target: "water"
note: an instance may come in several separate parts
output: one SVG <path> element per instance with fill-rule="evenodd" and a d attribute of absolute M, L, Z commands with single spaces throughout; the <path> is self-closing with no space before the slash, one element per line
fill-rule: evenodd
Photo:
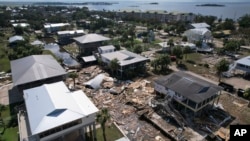
<path fill-rule="evenodd" d="M 144 2 L 138 1 L 130 2 L 126 2 L 122 1 L 117 4 L 109 5 L 87 5 L 87 7 L 91 10 L 100 10 L 119 11 L 123 11 L 127 9 L 132 10 L 138 10 L 138 9 L 143 11 L 150 10 L 164 10 L 168 12 L 181 12 L 198 14 L 205 15 L 210 15 L 215 16 L 218 18 L 223 18 L 221 19 L 229 18 L 235 20 L 236 20 L 246 14 L 250 14 L 250 2 L 221 3 L 215 3 L 225 5 L 224 7 L 200 7 L 195 5 L 203 4 L 205 3 L 197 2 L 158 2 L 158 5 L 154 5 Z"/>
<path fill-rule="evenodd" d="M 59 45 L 54 43 L 50 43 L 48 44 L 47 44 L 43 47 L 48 50 L 49 50 L 58 57 L 64 60 L 63 63 L 68 66 L 76 66 L 80 64 L 72 58 L 67 52 L 61 51 Z"/>
<path fill-rule="evenodd" d="M 127 9 L 138 10 L 138 9 L 143 11 L 150 10 L 163 10 L 169 12 L 181 12 L 198 14 L 215 16 L 222 19 L 229 18 L 235 20 L 236 20 L 246 14 L 250 14 L 250 2 L 168 2 L 166 1 L 162 2 L 162 1 L 158 2 L 158 5 L 152 5 L 148 0 L 147 2 L 137 1 L 136 0 L 127 2 L 128 1 L 119 1 L 115 3 L 117 4 L 107 5 L 60 5 L 63 6 L 71 6 L 82 7 L 86 6 L 91 10 L 98 10 L 123 11 Z M 0 5 L 13 5 L 17 6 L 28 5 L 32 5 L 36 2 L 32 2 L 32 0 L 29 0 L 29 2 L 0 2 Z M 225 7 L 198 7 L 195 5 L 205 4 L 207 3 L 212 3 L 225 5 Z M 74 2 L 83 3 L 81 2 L 92 1 L 90 0 L 83 1 L 77 0 L 67 1 L 65 0 L 60 0 L 58 1 L 67 3 Z M 115 1 L 111 1 L 109 2 L 113 2 Z"/>

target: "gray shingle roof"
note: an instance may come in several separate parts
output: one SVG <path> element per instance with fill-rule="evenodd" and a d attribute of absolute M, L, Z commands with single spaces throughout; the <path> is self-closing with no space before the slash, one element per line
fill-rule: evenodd
<path fill-rule="evenodd" d="M 201 79 L 193 76 L 189 74 L 180 71 L 178 72 L 177 72 L 167 76 L 159 78 L 160 79 L 155 80 L 155 83 L 159 84 L 178 93 L 179 94 L 197 103 L 199 103 L 214 95 L 219 91 L 223 89 L 222 88 L 218 86 Z"/>
<path fill-rule="evenodd" d="M 82 44 L 90 43 L 103 41 L 110 40 L 110 38 L 105 37 L 101 35 L 95 34 L 87 34 L 82 36 L 74 38 L 73 37 L 74 40 Z"/>
<path fill-rule="evenodd" d="M 49 78 L 59 76 L 64 75 L 67 73 L 65 71 L 57 61 L 50 55 L 34 55 L 30 56 L 15 60 L 11 61 L 11 65 L 12 75 L 13 82 L 15 86 L 32 82 Z"/>

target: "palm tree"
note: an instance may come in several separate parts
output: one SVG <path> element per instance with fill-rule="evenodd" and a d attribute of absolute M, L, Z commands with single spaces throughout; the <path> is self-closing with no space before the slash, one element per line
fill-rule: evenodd
<path fill-rule="evenodd" d="M 173 39 L 169 39 L 167 44 L 170 46 L 170 55 L 172 55 L 172 47 L 174 46 L 174 42 Z"/>
<path fill-rule="evenodd" d="M 109 66 L 110 70 L 111 68 L 112 74 L 113 76 L 114 74 L 115 69 L 116 70 L 116 72 L 119 67 L 119 60 L 116 58 L 115 58 L 111 60 Z"/>
<path fill-rule="evenodd" d="M 217 72 L 217 73 L 219 77 L 219 83 L 221 80 L 221 76 L 222 72 L 228 71 L 229 67 L 229 62 L 227 60 L 223 59 L 221 60 L 215 65 Z"/>
<path fill-rule="evenodd" d="M 71 72 L 73 73 L 69 73 L 69 77 L 73 79 L 74 87 L 75 89 L 75 80 L 78 76 L 79 75 L 75 72 Z"/>
<path fill-rule="evenodd" d="M 110 116 L 108 112 L 108 109 L 105 108 L 101 110 L 97 116 L 97 120 L 101 125 L 101 129 L 102 127 L 104 141 L 107 141 L 106 136 L 105 130 L 105 126 L 106 122 L 110 119 Z"/>

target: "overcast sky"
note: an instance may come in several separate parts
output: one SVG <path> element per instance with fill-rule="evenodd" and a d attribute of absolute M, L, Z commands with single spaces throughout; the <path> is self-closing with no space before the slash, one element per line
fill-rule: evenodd
<path fill-rule="evenodd" d="M 218 2 L 216 3 L 221 2 L 250 2 L 250 0 L 0 0 L 1 1 L 11 2 L 12 1 L 23 2 L 27 1 L 28 2 L 35 2 L 39 1 L 40 2 L 86 2 L 97 1 L 108 2 L 112 2 L 116 1 L 114 2 L 125 1 L 137 1 L 144 2 L 148 1 L 155 2 L 204 2 L 208 3 L 215 2 L 213 3 Z"/>

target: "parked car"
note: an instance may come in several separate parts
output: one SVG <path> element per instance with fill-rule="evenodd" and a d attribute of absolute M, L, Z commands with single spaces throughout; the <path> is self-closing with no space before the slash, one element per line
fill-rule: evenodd
<path fill-rule="evenodd" d="M 230 92 L 230 93 L 234 92 L 234 86 L 230 84 L 223 82 L 221 82 L 217 85 L 223 87 L 225 91 Z"/>

